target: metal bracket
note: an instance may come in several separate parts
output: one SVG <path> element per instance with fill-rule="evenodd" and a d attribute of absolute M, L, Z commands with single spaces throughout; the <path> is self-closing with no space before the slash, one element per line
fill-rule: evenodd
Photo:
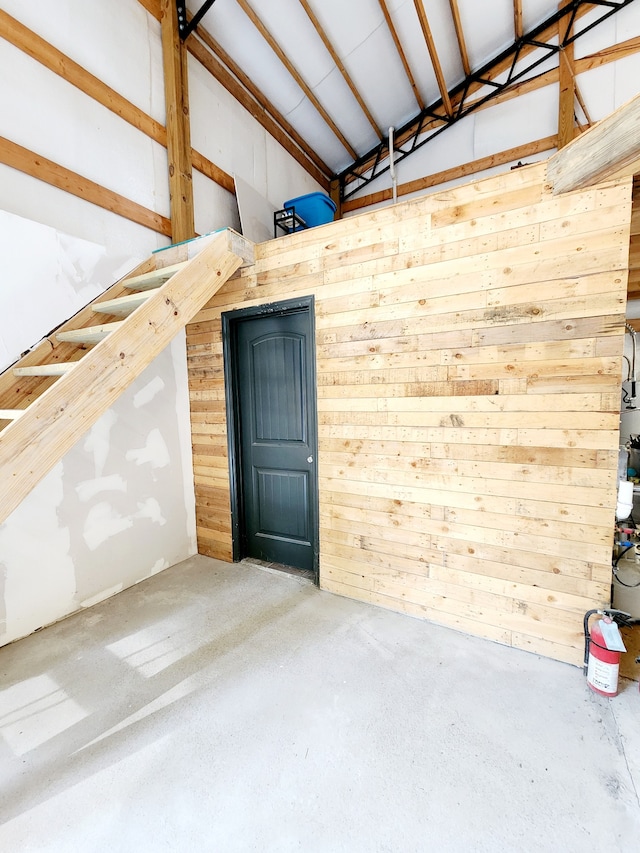
<path fill-rule="evenodd" d="M 183 41 L 194 31 L 198 24 L 216 0 L 206 0 L 198 11 L 189 21 L 186 2 L 182 0 L 176 0 L 176 6 L 178 22 L 178 29 L 181 40 Z"/>

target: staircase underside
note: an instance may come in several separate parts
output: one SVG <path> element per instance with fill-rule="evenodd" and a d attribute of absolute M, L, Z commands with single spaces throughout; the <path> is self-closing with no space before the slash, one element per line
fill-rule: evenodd
<path fill-rule="evenodd" d="M 253 260 L 253 244 L 228 229 L 202 240 L 203 248 L 191 259 L 157 270 L 154 258 L 146 261 L 53 333 L 0 376 L 0 524 L 10 514 L 35 486 L 224 284 L 240 266 Z"/>

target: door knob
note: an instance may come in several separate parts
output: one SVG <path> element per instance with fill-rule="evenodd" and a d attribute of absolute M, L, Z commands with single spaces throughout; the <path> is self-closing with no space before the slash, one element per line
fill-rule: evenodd
<path fill-rule="evenodd" d="M 313 463 L 313 456 L 310 456 L 306 458 L 308 463 Z"/>

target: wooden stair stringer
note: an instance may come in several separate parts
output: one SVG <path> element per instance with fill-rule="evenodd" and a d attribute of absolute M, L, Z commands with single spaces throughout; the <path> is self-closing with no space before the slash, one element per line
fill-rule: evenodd
<path fill-rule="evenodd" d="M 30 366 L 53 365 L 82 357 L 85 352 L 76 345 L 57 341 L 56 334 L 71 329 L 76 329 L 95 324 L 97 316 L 94 311 L 95 305 L 128 292 L 123 288 L 122 281 L 136 275 L 142 274 L 154 269 L 154 260 L 152 256 L 141 263 L 88 304 L 38 342 L 13 364 L 0 373 L 0 408 L 16 408 L 25 409 L 57 380 L 50 376 L 16 376 L 13 369 Z"/>
<path fill-rule="evenodd" d="M 81 358 L 74 369 L 64 374 L 0 432 L 0 481 L 4 485 L 0 496 L 0 524 L 4 521 L 37 484 L 58 462 L 177 334 L 213 296 L 244 262 L 243 257 L 232 250 L 239 236 L 227 230 L 220 232 L 208 246 L 157 290 L 109 335 Z"/>

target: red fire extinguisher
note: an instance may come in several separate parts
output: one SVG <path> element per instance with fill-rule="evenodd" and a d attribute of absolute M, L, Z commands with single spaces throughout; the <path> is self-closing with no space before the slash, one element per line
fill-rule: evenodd
<path fill-rule="evenodd" d="M 607 697 L 615 697 L 618 692 L 618 680 L 620 657 L 621 651 L 625 650 L 615 623 L 615 633 L 620 641 L 611 648 L 611 641 L 607 642 L 603 634 L 603 625 L 606 632 L 606 626 L 614 624 L 614 615 L 620 613 L 625 623 L 629 614 L 611 610 L 606 611 L 592 610 L 587 613 L 584 620 L 585 638 L 585 656 L 584 669 L 589 687 L 595 692 Z M 594 614 L 599 614 L 603 617 L 594 623 L 590 631 L 588 625 L 589 617 Z"/>

